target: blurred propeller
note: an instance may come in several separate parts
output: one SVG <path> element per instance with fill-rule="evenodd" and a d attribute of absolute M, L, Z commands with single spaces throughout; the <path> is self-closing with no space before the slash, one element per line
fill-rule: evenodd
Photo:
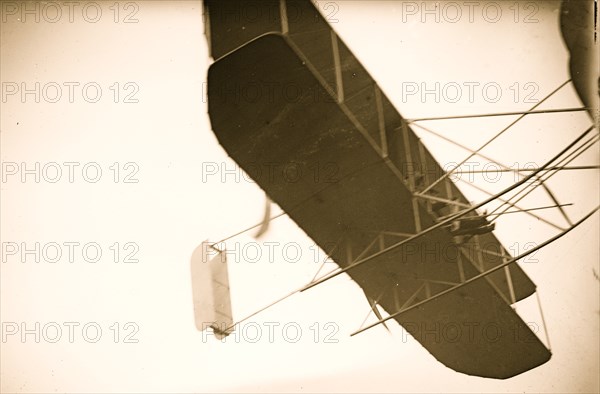
<path fill-rule="evenodd" d="M 265 196 L 266 200 L 265 201 L 265 207 L 263 219 L 261 224 L 257 232 L 254 236 L 254 238 L 259 238 L 267 232 L 268 230 L 271 219 L 271 202 L 270 198 L 266 195 Z"/>

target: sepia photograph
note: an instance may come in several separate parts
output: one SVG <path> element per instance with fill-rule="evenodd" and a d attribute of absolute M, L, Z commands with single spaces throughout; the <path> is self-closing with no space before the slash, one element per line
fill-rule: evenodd
<path fill-rule="evenodd" d="M 406 1 L 402 0 L 218 0 L 60 1 L 0 1 L 0 323 L 0 393 L 600 393 L 600 51 L 597 0 Z"/>

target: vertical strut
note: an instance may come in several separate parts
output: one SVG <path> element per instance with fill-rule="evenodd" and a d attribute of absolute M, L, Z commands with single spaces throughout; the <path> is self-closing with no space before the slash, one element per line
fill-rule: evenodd
<path fill-rule="evenodd" d="M 542 307 L 539 295 L 539 291 L 536 290 L 536 297 L 542 321 L 544 328 L 545 335 L 549 351 L 550 350 L 551 352 L 551 346 L 550 339 L 546 323 L 544 316 Z"/>
<path fill-rule="evenodd" d="M 510 272 L 509 267 L 508 265 L 504 267 L 504 271 L 505 273 L 508 286 L 511 303 L 512 304 L 513 304 L 513 309 L 517 309 L 514 305 L 516 303 L 516 299 L 513 285 L 512 278 Z M 505 254 L 505 250 L 502 247 L 501 252 L 503 256 L 502 261 L 505 262 L 508 260 Z"/>
<path fill-rule="evenodd" d="M 405 175 L 408 179 L 409 188 L 411 192 L 412 207 L 414 215 L 415 227 L 415 232 L 418 233 L 421 231 L 421 225 L 419 211 L 419 205 L 417 199 L 414 195 L 415 192 L 414 165 L 411 152 L 409 142 L 407 122 L 402 122 L 402 129 L 404 142 L 406 165 L 406 173 Z M 412 174 L 410 169 L 408 168 L 412 169 Z"/>
<path fill-rule="evenodd" d="M 344 94 L 342 74 L 340 58 L 338 43 L 337 34 L 332 30 L 330 30 L 331 40 L 333 55 L 335 72 L 336 80 L 336 87 L 337 99 L 338 103 L 344 103 Z"/>

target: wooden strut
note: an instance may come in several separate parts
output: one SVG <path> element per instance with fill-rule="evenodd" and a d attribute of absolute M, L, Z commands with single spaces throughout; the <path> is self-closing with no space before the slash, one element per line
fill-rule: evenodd
<path fill-rule="evenodd" d="M 538 187 L 542 185 L 543 186 L 546 181 L 559 172 L 559 170 L 546 172 L 537 179 L 538 184 L 527 190 L 530 185 L 527 185 L 525 188 L 518 192 L 513 196 L 509 198 L 509 201 L 522 194 L 515 202 L 516 203 L 520 201 L 532 192 Z M 558 163 L 561 164 L 565 161 L 567 165 L 585 152 L 599 140 L 598 135 L 594 135 L 594 136 L 570 153 Z M 507 207 L 499 214 L 494 213 L 502 207 L 502 205 L 493 210 L 490 214 L 499 215 L 493 220 L 496 220 L 498 216 L 507 211 L 508 211 L 509 207 Z M 557 200 L 550 194 L 554 202 L 558 204 Z M 569 225 L 573 223 L 567 218 Z M 562 208 L 558 208 L 563 212 Z"/>
<path fill-rule="evenodd" d="M 527 251 L 522 254 L 484 272 L 469 279 L 462 283 L 440 292 L 432 296 L 427 299 L 400 310 L 379 321 L 357 331 L 350 335 L 353 336 L 365 331 L 375 326 L 423 305 L 456 290 L 487 276 L 517 261 L 557 240 L 578 226 L 600 209 L 600 205 L 569 228 L 553 237 L 541 244 Z"/>
<path fill-rule="evenodd" d="M 555 113 L 570 112 L 587 111 L 588 109 L 584 107 L 579 107 L 575 108 L 554 109 L 542 110 L 518 111 L 512 112 L 496 113 L 492 113 L 469 115 L 464 115 L 441 117 L 433 117 L 423 118 L 407 119 L 406 122 L 411 123 L 421 121 L 447 120 L 456 119 L 476 118 L 485 117 L 506 116 L 519 115 L 538 114 Z"/>
<path fill-rule="evenodd" d="M 515 172 L 530 172 L 536 170 L 532 168 L 514 168 L 516 169 L 508 168 L 496 168 L 498 169 L 479 170 L 457 171 L 453 172 L 458 175 L 467 174 L 490 173 Z M 545 171 L 560 170 L 562 171 L 567 170 L 581 170 L 596 169 L 600 169 L 600 165 L 582 165 L 580 166 L 556 166 L 548 167 Z M 496 160 L 490 160 L 494 162 Z"/>
<path fill-rule="evenodd" d="M 378 319 L 382 319 L 380 312 L 376 309 L 379 302 L 385 293 L 385 291 L 382 291 L 379 296 L 375 299 L 370 299 L 367 297 L 368 302 L 369 300 L 370 309 L 360 326 L 361 327 L 363 326 L 372 313 L 375 313 Z M 388 332 L 390 332 L 389 328 L 384 324 L 386 323 L 382 323 Z"/>
<path fill-rule="evenodd" d="M 524 113 L 516 119 L 487 141 L 475 151 L 474 151 L 466 158 L 460 163 L 441 177 L 439 178 L 421 192 L 425 193 L 445 178 L 447 177 L 468 160 L 477 154 L 483 149 L 491 143 L 527 115 Z M 529 112 L 533 111 L 563 87 L 571 81 L 569 79 L 537 103 L 530 108 Z"/>
<path fill-rule="evenodd" d="M 330 251 L 327 256 L 320 265 L 311 282 L 315 281 L 317 279 L 318 275 L 330 257 L 340 245 L 341 244 L 345 234 L 343 234 L 338 240 L 334 246 Z M 332 272 L 336 270 L 331 271 Z"/>
<path fill-rule="evenodd" d="M 532 217 L 543 222 L 560 231 L 562 231 L 566 228 L 561 227 L 554 223 L 521 207 L 507 200 L 502 198 L 498 198 L 499 202 L 505 203 L 514 208 L 522 212 L 523 212 Z M 459 180 L 469 186 L 474 188 L 479 191 L 489 196 L 493 195 L 492 193 L 474 184 L 461 179 Z"/>
<path fill-rule="evenodd" d="M 551 346 L 549 334 L 544 316 L 542 308 L 542 305 L 540 300 L 539 291 L 536 291 L 536 296 L 539 309 L 543 325 L 547 343 L 548 348 L 551 352 Z"/>
<path fill-rule="evenodd" d="M 456 201 L 451 200 L 444 198 L 428 195 L 427 195 L 420 193 L 414 193 L 414 196 L 423 199 L 440 202 L 443 202 L 449 205 L 454 205 L 459 207 L 466 208 L 470 207 L 470 205 Z"/>
<path fill-rule="evenodd" d="M 513 169 L 506 165 L 488 156 L 483 154 L 444 136 L 422 125 L 415 124 L 415 126 L 437 137 L 471 153 L 469 157 L 449 171 L 456 174 L 471 174 L 480 173 L 503 172 L 514 172 L 522 176 L 521 172 L 530 172 L 537 169 Z M 465 171 L 457 169 L 474 155 L 478 156 L 496 164 L 501 168 L 498 169 Z M 595 169 L 600 168 L 600 166 L 577 166 L 561 168 L 556 166 L 545 169 L 549 171 L 559 168 L 567 170 L 576 169 Z M 529 215 L 550 225 L 561 231 L 565 229 L 534 214 Z M 560 205 L 548 187 L 545 185 L 541 185 L 558 206 Z M 470 185 L 491 196 L 492 194 L 481 188 L 470 183 Z M 496 137 L 516 123 L 521 118 L 519 118 L 500 132 Z M 439 179 L 425 189 L 424 193 L 436 185 L 441 179 Z M 561 210 L 562 213 L 569 225 L 572 224 L 565 212 Z M 461 176 L 458 181 L 466 182 Z M 448 176 L 448 174 L 444 174 L 442 178 Z M 504 202 L 501 198 L 499 200 Z"/>
<path fill-rule="evenodd" d="M 364 259 L 358 261 L 316 282 L 309 284 L 300 291 L 307 290 L 317 285 L 333 278 L 338 275 L 363 264 L 367 262 L 407 243 L 423 236 L 436 229 L 446 225 L 463 216 L 485 205 L 503 195 L 524 184 L 556 160 L 587 135 L 593 129 L 592 125 L 582 134 L 536 171 L 500 192 L 492 196 L 480 203 L 462 211 L 438 223 L 423 230 L 414 236 L 401 241 L 391 246 Z"/>
<path fill-rule="evenodd" d="M 457 219 L 483 206 L 527 182 L 534 177 L 581 140 L 594 128 L 591 125 L 587 130 L 541 167 L 520 181 L 510 186 L 504 190 L 492 196 L 480 203 L 467 209 L 460 211 L 454 215 L 422 231 L 365 258 L 357 261 L 344 268 L 330 274 L 316 282 L 312 282 L 291 292 L 240 320 L 225 329 L 227 331 L 235 326 L 297 293 L 305 291 L 369 261 L 411 241 L 421 237 L 438 228 L 448 224 Z M 468 280 L 460 284 L 435 295 L 430 300 L 447 293 L 458 287 L 463 286 L 475 280 L 499 269 L 517 260 L 530 254 L 549 243 L 548 241 L 539 246 L 526 252 L 522 255 Z M 583 219 L 566 230 L 557 236 L 553 237 L 550 241 L 553 241 L 563 235 L 570 231 L 598 210 L 597 208 Z M 375 324 L 376 325 L 397 316 L 398 312 Z M 353 335 L 366 330 L 374 326 L 374 324 L 352 334 Z M 402 311 L 408 310 L 420 305 L 423 302 L 420 302 Z M 250 228 L 251 229 L 260 225 L 260 223 Z M 284 212 L 276 216 L 284 216 Z M 211 245 L 213 247 L 219 242 Z"/>
<path fill-rule="evenodd" d="M 537 103 L 528 111 L 523 113 L 511 123 L 495 135 L 475 151 L 469 149 L 464 146 L 442 136 L 418 124 L 414 124 L 426 131 L 430 132 L 439 137 L 471 152 L 471 154 L 459 164 L 425 188 L 422 193 L 427 192 L 442 180 L 454 172 L 468 160 L 473 156 L 478 155 L 499 165 L 504 168 L 508 168 L 507 166 L 503 165 L 497 161 L 489 158 L 480 153 L 480 151 L 492 142 L 509 129 L 528 114 L 535 113 L 535 109 L 559 90 L 572 80 L 569 79 Z M 544 183 L 542 186 L 549 196 L 558 206 L 559 210 L 568 224 L 572 226 L 572 222 L 552 192 Z M 522 174 L 518 170 L 517 173 Z"/>

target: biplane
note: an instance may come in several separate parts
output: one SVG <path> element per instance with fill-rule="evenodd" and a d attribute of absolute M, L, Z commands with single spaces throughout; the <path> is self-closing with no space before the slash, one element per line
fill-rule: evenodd
<path fill-rule="evenodd" d="M 552 353 L 513 309 L 513 304 L 536 293 L 536 286 L 516 261 L 558 238 L 592 215 L 596 210 L 545 243 L 519 256 L 512 256 L 492 232 L 499 213 L 482 211 L 490 201 L 502 201 L 503 207 L 519 210 L 518 199 L 503 197 L 512 191 L 543 187 L 562 212 L 562 206 L 543 182 L 597 140 L 586 139 L 595 131 L 593 126 L 536 170 L 523 174 L 520 181 L 477 204 L 470 203 L 411 128 L 417 120 L 404 119 L 358 60 L 309 0 L 254 1 L 206 1 L 206 33 L 213 62 L 208 71 L 208 108 L 213 131 L 228 154 L 340 268 L 293 292 L 305 291 L 345 272 L 360 286 L 379 321 L 355 332 L 360 332 L 392 319 L 402 326 L 445 366 L 464 374 L 501 379 L 513 377 L 547 362 Z M 225 254 L 207 258 L 216 245 L 204 241 L 191 256 L 196 326 L 202 330 L 211 327 L 219 339 L 233 330 Z M 306 170 L 292 183 L 276 172 L 269 178 L 260 175 L 268 163 L 291 164 L 311 168 L 325 162 L 336 163 L 335 181 L 323 183 Z M 472 334 L 441 341 L 428 339 L 427 328 L 442 324 L 473 325 Z M 597 92 L 589 89 L 586 81 L 574 83 L 591 115 L 597 121 Z M 594 73 L 577 74 L 587 62 L 579 52 L 573 52 L 570 63 L 574 80 L 592 77 Z M 488 341 L 480 328 L 492 324 L 502 332 L 518 332 Z M 562 31 L 570 47 L 581 33 L 570 21 Z M 438 244 L 456 251 L 444 256 L 428 252 Z M 253 18 L 240 18 L 240 10 L 251 5 Z M 590 44 L 584 56 L 591 56 L 595 43 Z M 264 94 L 243 95 L 258 88 Z M 569 1 L 563 7 L 578 8 Z M 384 319 L 378 307 L 388 312 Z M 536 111 L 534 107 L 520 117 Z"/>

